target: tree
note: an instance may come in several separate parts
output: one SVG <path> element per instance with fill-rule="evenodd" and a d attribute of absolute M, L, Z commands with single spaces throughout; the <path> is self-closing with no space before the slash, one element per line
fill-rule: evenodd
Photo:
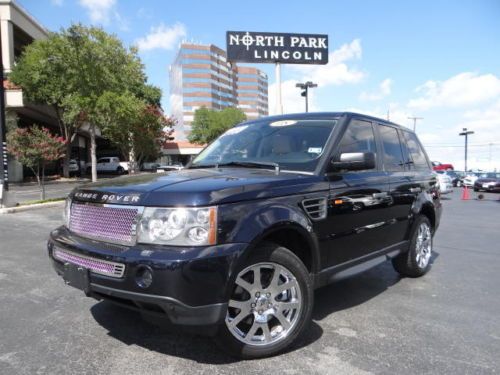
<path fill-rule="evenodd" d="M 100 28 L 75 24 L 57 33 L 50 34 L 47 40 L 35 42 L 27 47 L 11 75 L 12 82 L 22 87 L 28 100 L 41 104 L 53 105 L 60 123 L 61 133 L 69 140 L 66 153 L 65 168 L 65 175 L 68 175 L 67 165 L 71 149 L 70 143 L 74 136 L 76 129 L 85 125 L 89 133 L 91 144 L 92 179 L 97 180 L 96 165 L 96 126 L 101 127 L 105 124 L 97 122 L 102 116 L 98 109 L 99 98 L 109 92 L 120 93 L 128 91 L 140 99 L 153 105 L 159 105 L 161 92 L 157 87 L 147 85 L 143 66 L 137 54 L 137 48 L 126 48 L 116 36 L 108 34 Z"/>
<path fill-rule="evenodd" d="M 150 104 L 128 92 L 122 93 L 106 92 L 99 98 L 93 118 L 103 131 L 103 135 L 119 148 L 122 154 L 130 160 L 130 171 L 134 172 L 135 168 L 147 159 L 154 159 L 158 157 L 162 146 L 170 136 L 175 122 L 172 118 L 166 118 L 159 106 Z"/>
<path fill-rule="evenodd" d="M 217 111 L 203 107 L 195 111 L 192 127 L 192 131 L 188 137 L 190 142 L 201 144 L 206 144 L 211 142 L 221 135 L 223 133 L 237 124 L 246 120 L 246 115 L 240 110 L 236 108 L 226 108 L 221 111 Z"/>
<path fill-rule="evenodd" d="M 44 185 L 45 169 L 47 162 L 58 160 L 64 156 L 64 150 L 67 142 L 61 137 L 51 135 L 48 129 L 39 127 L 35 125 L 30 128 L 18 128 L 10 131 L 7 136 L 7 151 L 16 158 L 24 165 L 30 168 L 36 176 L 38 184 L 40 188 L 41 195 L 41 199 L 45 200 L 45 189 Z"/>

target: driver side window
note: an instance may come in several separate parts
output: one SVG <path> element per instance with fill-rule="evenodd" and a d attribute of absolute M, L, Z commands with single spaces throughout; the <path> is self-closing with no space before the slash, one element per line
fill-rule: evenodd
<path fill-rule="evenodd" d="M 376 145 L 373 127 L 371 122 L 355 119 L 353 119 L 349 124 L 340 142 L 336 156 L 340 158 L 340 154 L 345 153 L 352 153 L 371 152 L 376 155 Z"/>

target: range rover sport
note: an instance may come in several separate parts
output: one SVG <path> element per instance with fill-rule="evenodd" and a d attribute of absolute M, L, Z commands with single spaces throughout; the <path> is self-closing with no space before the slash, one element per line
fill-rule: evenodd
<path fill-rule="evenodd" d="M 440 196 L 431 163 L 415 134 L 408 129 L 380 119 L 353 113 L 311 113 L 269 117 L 240 124 L 229 130 L 203 150 L 186 169 L 167 173 L 122 177 L 76 188 L 68 197 L 65 209 L 65 224 L 49 234 L 48 251 L 55 270 L 68 284 L 84 291 L 87 296 L 116 303 L 140 311 L 143 317 L 155 321 L 163 321 L 202 333 L 213 335 L 222 348 L 242 358 L 255 358 L 277 354 L 291 345 L 309 324 L 313 307 L 314 290 L 337 279 L 390 259 L 396 271 L 407 277 L 420 277 L 430 269 L 432 255 L 432 239 L 438 227 L 441 214 Z"/>

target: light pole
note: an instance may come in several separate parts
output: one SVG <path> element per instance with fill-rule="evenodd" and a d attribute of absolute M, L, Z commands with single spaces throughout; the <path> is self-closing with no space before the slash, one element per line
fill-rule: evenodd
<path fill-rule="evenodd" d="M 304 83 L 297 83 L 296 86 L 302 90 L 304 90 L 301 92 L 301 96 L 305 97 L 305 102 L 306 114 L 308 111 L 308 89 L 317 87 L 318 85 L 310 81 L 308 81 Z"/>
<path fill-rule="evenodd" d="M 3 206 L 6 199 L 6 193 L 8 190 L 8 163 L 6 145 L 6 134 L 5 111 L 5 97 L 3 81 L 4 79 L 3 60 L 1 40 L 1 34 L 0 37 L 0 76 L 1 80 L 0 89 L 0 206 Z"/>
<path fill-rule="evenodd" d="M 461 136 L 465 136 L 465 158 L 464 156 L 465 164 L 465 170 L 463 171 L 467 172 L 467 166 L 468 148 L 468 135 L 473 134 L 474 134 L 474 131 L 471 131 L 466 128 L 463 128 L 463 131 L 458 134 Z"/>
<path fill-rule="evenodd" d="M 413 130 L 415 133 L 416 129 L 416 124 L 417 120 L 421 120 L 424 118 L 422 117 L 409 117 L 407 118 L 413 120 Z"/>

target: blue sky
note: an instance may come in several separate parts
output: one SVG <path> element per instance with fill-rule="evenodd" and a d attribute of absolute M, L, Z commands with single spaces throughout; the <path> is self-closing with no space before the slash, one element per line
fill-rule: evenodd
<path fill-rule="evenodd" d="M 353 110 L 385 117 L 389 108 L 391 120 L 407 126 L 412 125 L 407 116 L 425 117 L 417 125 L 417 131 L 432 159 L 456 164 L 457 169 L 463 169 L 463 140 L 457 133 L 465 126 L 477 132 L 471 138 L 469 166 L 485 169 L 500 168 L 500 21 L 500 0 L 456 1 L 254 1 L 245 3 L 230 1 L 207 2 L 203 1 L 59 0 L 21 0 L 20 4 L 49 30 L 55 31 L 74 22 L 100 25 L 106 30 L 116 34 L 127 44 L 137 44 L 150 81 L 164 89 L 163 106 L 169 112 L 168 66 L 172 61 L 181 40 L 215 44 L 224 48 L 226 30 L 324 33 L 329 35 L 330 63 L 325 66 L 285 65 L 282 69 L 284 112 L 303 111 L 304 104 L 294 83 L 310 78 L 320 85 L 312 91 L 311 108 L 319 111 Z M 274 111 L 274 66 L 261 63 L 260 68 L 268 72 L 270 87 L 270 112 Z M 235 4 L 247 5 L 235 9 Z"/>

